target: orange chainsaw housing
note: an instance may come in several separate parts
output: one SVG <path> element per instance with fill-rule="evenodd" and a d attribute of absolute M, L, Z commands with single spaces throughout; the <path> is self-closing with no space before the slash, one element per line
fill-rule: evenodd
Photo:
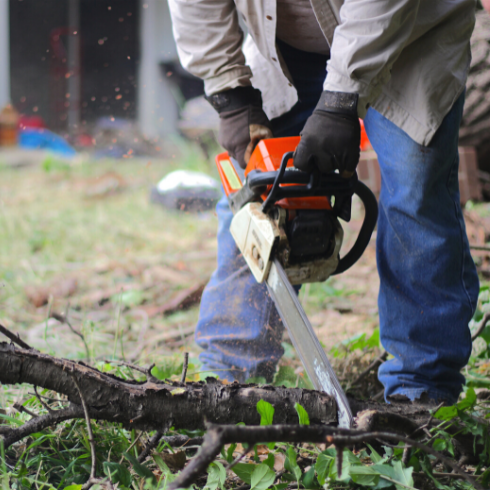
<path fill-rule="evenodd" d="M 282 158 L 284 154 L 295 150 L 300 140 L 300 136 L 295 137 L 289 137 L 268 139 L 262 140 L 258 143 L 253 153 L 245 170 L 245 177 L 253 170 L 257 170 L 265 172 L 279 170 Z M 240 179 L 230 160 L 228 153 L 221 153 L 216 158 L 216 162 L 226 195 L 238 191 L 242 186 Z M 325 197 L 304 197 L 300 198 L 294 198 L 282 199 L 275 204 L 286 209 L 294 210 L 305 209 L 332 209 L 329 198 Z M 261 196 L 264 201 L 273 186 L 268 186 L 267 191 Z M 293 167 L 293 162 L 291 158 L 287 163 L 287 167 Z M 282 184 L 285 185 L 297 185 L 295 184 Z"/>

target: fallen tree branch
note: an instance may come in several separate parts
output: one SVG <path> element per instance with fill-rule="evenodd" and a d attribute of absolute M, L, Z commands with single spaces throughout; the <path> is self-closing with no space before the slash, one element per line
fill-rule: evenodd
<path fill-rule="evenodd" d="M 12 342 L 25 349 L 32 349 L 28 344 L 21 339 L 19 335 L 15 335 L 2 325 L 0 323 L 0 333 L 1 333 L 11 340 Z"/>
<path fill-rule="evenodd" d="M 188 383 L 183 386 L 180 382 L 140 382 L 124 380 L 74 361 L 55 358 L 34 350 L 22 349 L 6 343 L 0 343 L 0 383 L 7 384 L 27 383 L 57 392 L 66 396 L 69 402 L 81 407 L 81 399 L 72 377 L 77 379 L 91 419 L 118 422 L 126 427 L 148 431 L 155 430 L 165 433 L 172 425 L 176 430 L 184 428 L 190 430 L 205 428 L 205 420 L 215 423 L 236 423 L 241 421 L 249 425 L 259 425 L 260 417 L 256 409 L 257 402 L 262 399 L 272 404 L 276 410 L 274 419 L 283 424 L 297 424 L 298 418 L 294 405 L 298 402 L 308 411 L 312 424 L 337 424 L 337 411 L 334 399 L 326 394 L 312 390 L 290 389 L 280 387 L 231 384 L 225 385 L 209 377 L 208 382 Z M 83 417 L 83 410 L 79 410 L 76 417 Z M 58 420 L 54 414 L 49 425 Z"/>
<path fill-rule="evenodd" d="M 205 471 L 208 466 L 220 452 L 222 447 L 226 444 L 237 443 L 246 443 L 251 445 L 268 442 L 311 443 L 326 443 L 335 445 L 337 449 L 354 445 L 374 440 L 401 442 L 421 450 L 433 456 L 443 463 L 452 468 L 454 472 L 461 476 L 477 490 L 485 490 L 471 475 L 468 475 L 459 465 L 439 452 L 424 444 L 398 434 L 387 432 L 369 432 L 335 428 L 322 426 L 298 426 L 294 427 L 283 425 L 259 426 L 251 427 L 210 425 L 202 446 L 198 454 L 172 483 L 168 485 L 168 490 L 175 490 L 181 488 L 188 488 Z"/>
<path fill-rule="evenodd" d="M 46 415 L 33 418 L 19 427 L 6 430 L 7 428 L 2 427 L 2 431 L 4 447 L 7 448 L 11 445 L 19 441 L 33 433 L 39 432 L 49 427 L 64 421 L 76 418 L 82 418 L 84 414 L 82 406 L 71 404 L 69 407 L 51 412 Z"/>

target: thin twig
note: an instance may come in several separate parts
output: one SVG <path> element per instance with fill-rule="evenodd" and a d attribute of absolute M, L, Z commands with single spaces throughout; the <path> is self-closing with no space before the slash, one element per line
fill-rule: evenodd
<path fill-rule="evenodd" d="M 359 443 L 374 440 L 401 442 L 426 452 L 453 469 L 453 471 L 459 474 L 477 490 L 483 490 L 483 488 L 472 476 L 468 474 L 456 463 L 431 447 L 401 435 L 387 432 L 369 432 L 335 428 L 323 426 L 290 426 L 286 425 L 266 426 L 225 426 L 211 425 L 205 437 L 205 441 L 199 453 L 169 486 L 167 490 L 175 490 L 179 488 L 188 488 L 213 460 L 225 444 L 238 442 L 252 444 L 259 442 L 305 442 L 333 444 L 337 447 L 347 447 Z"/>
<path fill-rule="evenodd" d="M 162 439 L 165 443 L 172 447 L 177 447 L 181 448 L 186 446 L 186 448 L 194 446 L 198 446 L 202 445 L 204 438 L 202 437 L 190 437 L 182 435 L 175 435 L 171 436 L 164 436 Z"/>
<path fill-rule="evenodd" d="M 14 428 L 8 428 L 8 431 L 2 431 L 4 438 L 4 447 L 6 448 L 28 436 L 33 433 L 40 432 L 48 427 L 52 426 L 64 421 L 76 418 L 80 418 L 84 415 L 82 407 L 74 404 L 73 404 L 68 407 L 39 417 L 33 418 L 21 426 Z"/>
<path fill-rule="evenodd" d="M 409 446 L 405 446 L 402 457 L 402 463 L 406 466 L 407 466 L 411 456 L 411 449 Z"/>
<path fill-rule="evenodd" d="M 146 373 L 147 377 L 147 381 L 154 383 L 161 383 L 161 380 L 152 375 L 151 370 L 152 372 L 153 367 L 157 366 L 155 365 L 157 364 L 153 363 L 147 369 Z"/>
<path fill-rule="evenodd" d="M 470 248 L 471 250 L 480 251 L 490 251 L 490 246 L 480 245 L 478 245 L 470 244 Z"/>
<path fill-rule="evenodd" d="M 119 366 L 123 366 L 128 367 L 134 370 L 146 375 L 148 374 L 148 370 L 147 368 L 143 368 L 141 367 L 126 361 L 105 360 L 105 362 Z"/>
<path fill-rule="evenodd" d="M 37 390 L 37 386 L 34 386 L 34 389 L 35 395 L 37 399 L 40 403 L 49 413 L 54 412 L 54 411 L 48 404 L 43 401 Z"/>
<path fill-rule="evenodd" d="M 186 352 L 184 354 L 184 361 L 182 371 L 181 379 L 181 383 L 185 383 L 185 381 L 187 373 L 188 366 L 189 354 L 190 353 Z"/>
<path fill-rule="evenodd" d="M 237 464 L 248 454 L 253 450 L 254 446 L 250 445 L 247 449 L 237 457 L 230 463 L 225 467 L 225 470 L 229 470 L 235 466 Z"/>
<path fill-rule="evenodd" d="M 126 452 L 130 453 L 129 452 L 137 443 L 142 436 L 143 434 L 143 432 L 140 432 L 133 442 L 131 444 L 127 450 Z"/>
<path fill-rule="evenodd" d="M 71 331 L 81 339 L 84 345 L 86 353 L 86 358 L 89 362 L 90 358 L 90 351 L 87 343 L 85 337 L 82 332 L 79 331 L 74 328 L 68 318 L 69 310 L 69 304 L 68 302 L 64 315 L 53 312 L 51 313 L 51 317 L 68 326 Z"/>
<path fill-rule="evenodd" d="M 483 331 L 487 324 L 490 319 L 490 312 L 488 312 L 484 314 L 484 315 L 476 330 L 471 337 L 472 341 L 479 337 L 479 336 Z"/>
<path fill-rule="evenodd" d="M 383 353 L 370 364 L 351 384 L 351 386 L 353 386 L 357 384 L 365 378 L 370 372 L 378 367 L 383 363 L 385 362 L 388 356 L 388 352 L 387 351 L 383 351 Z"/>
<path fill-rule="evenodd" d="M 125 452 L 127 453 L 135 446 L 142 436 L 144 434 L 141 431 Z M 122 463 L 124 459 L 124 455 L 120 458 L 119 464 L 123 464 Z"/>
<path fill-rule="evenodd" d="M 461 475 L 456 473 L 433 472 L 432 471 L 432 475 L 441 478 L 443 478 L 464 479 L 465 478 Z M 415 472 L 417 473 L 413 473 L 413 475 L 423 476 L 427 476 L 425 473 L 421 472 Z"/>
<path fill-rule="evenodd" d="M 155 383 L 161 383 L 163 382 L 151 374 L 151 371 L 156 364 L 155 363 L 151 364 L 148 368 L 141 367 L 126 361 L 122 361 L 106 360 L 105 362 L 113 364 L 120 366 L 124 366 L 128 367 L 145 375 L 147 379 L 147 381 Z"/>
<path fill-rule="evenodd" d="M 424 424 L 420 426 L 414 431 L 410 434 L 407 436 L 412 437 L 420 431 L 422 430 L 427 434 L 426 429 L 428 430 L 429 429 L 433 419 L 434 415 L 441 407 L 445 405 L 445 400 L 438 405 L 431 411 L 430 416 L 427 422 Z M 429 434 L 431 438 L 432 436 L 429 430 Z"/>
<path fill-rule="evenodd" d="M 21 339 L 19 335 L 16 335 L 9 331 L 7 328 L 0 324 L 0 333 L 4 334 L 7 337 L 14 343 L 18 345 L 18 346 L 22 348 L 31 350 L 32 348 L 25 342 Z"/>
<path fill-rule="evenodd" d="M 25 413 L 29 415 L 34 418 L 40 417 L 39 416 L 39 415 L 31 411 L 19 403 L 17 401 L 15 404 L 14 402 L 13 408 L 17 410 L 17 411 L 21 413 Z"/>
<path fill-rule="evenodd" d="M 95 442 L 87 406 L 80 387 L 77 381 L 75 376 L 72 376 L 73 381 L 78 391 L 82 405 L 87 427 L 88 437 L 89 442 L 91 450 L 91 469 L 89 479 L 83 487 L 86 490 L 91 487 L 96 477 L 96 453 Z"/>
<path fill-rule="evenodd" d="M 163 436 L 163 432 L 157 431 L 154 435 L 148 442 L 146 446 L 140 455 L 139 454 L 138 460 L 140 463 L 145 461 L 151 452 L 158 444 L 160 440 Z"/>

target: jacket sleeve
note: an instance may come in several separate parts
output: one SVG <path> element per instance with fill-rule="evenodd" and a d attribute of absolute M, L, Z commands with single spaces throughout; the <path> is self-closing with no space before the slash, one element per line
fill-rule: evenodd
<path fill-rule="evenodd" d="M 418 11 L 420 0 L 346 0 L 340 11 L 340 25 L 335 29 L 324 89 L 333 91 L 356 92 L 360 95 L 358 107 L 359 116 L 364 117 L 368 107 L 381 93 L 382 86 L 389 81 L 392 67 L 412 35 Z"/>
<path fill-rule="evenodd" d="M 243 33 L 239 25 L 237 11 L 233 0 L 168 0 L 172 21 L 174 35 L 180 60 L 185 69 L 194 75 L 204 80 L 206 94 L 211 95 L 233 87 L 251 85 L 250 81 L 252 74 L 250 68 L 246 65 L 244 55 L 242 51 Z"/>

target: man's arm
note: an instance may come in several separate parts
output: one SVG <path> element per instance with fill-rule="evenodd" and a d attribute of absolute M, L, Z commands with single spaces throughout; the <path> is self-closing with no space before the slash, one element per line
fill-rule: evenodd
<path fill-rule="evenodd" d="M 360 117 L 364 117 L 368 107 L 379 95 L 383 85 L 389 81 L 391 69 L 412 34 L 417 16 L 420 0 L 346 0 L 340 11 L 341 23 L 335 30 L 324 89 L 329 91 L 359 93 L 358 112 Z"/>
<path fill-rule="evenodd" d="M 382 86 L 389 81 L 391 68 L 412 35 L 418 11 L 420 0 L 346 0 L 340 11 L 341 24 L 335 29 L 323 92 L 313 113 L 307 121 L 301 134 L 302 139 L 296 150 L 294 161 L 295 166 L 304 171 L 311 171 L 316 167 L 322 172 L 326 173 L 337 170 L 346 177 L 352 175 L 358 165 L 360 154 L 360 128 L 358 117 L 364 117 L 369 106 L 379 96 Z"/>
<path fill-rule="evenodd" d="M 184 68 L 204 81 L 206 94 L 210 95 L 240 86 L 250 86 L 251 70 L 246 64 L 244 55 L 242 51 L 243 33 L 239 25 L 237 11 L 233 0 L 168 0 L 172 20 L 173 32 L 176 41 L 179 57 Z"/>
<path fill-rule="evenodd" d="M 182 65 L 196 76 L 204 80 L 206 97 L 219 114 L 220 122 L 218 141 L 239 163 L 244 169 L 255 146 L 260 139 L 271 138 L 270 123 L 262 108 L 261 92 L 251 86 L 251 70 L 245 63 L 245 58 L 242 50 L 243 34 L 238 22 L 238 14 L 233 0 L 169 0 L 174 35 Z"/>

